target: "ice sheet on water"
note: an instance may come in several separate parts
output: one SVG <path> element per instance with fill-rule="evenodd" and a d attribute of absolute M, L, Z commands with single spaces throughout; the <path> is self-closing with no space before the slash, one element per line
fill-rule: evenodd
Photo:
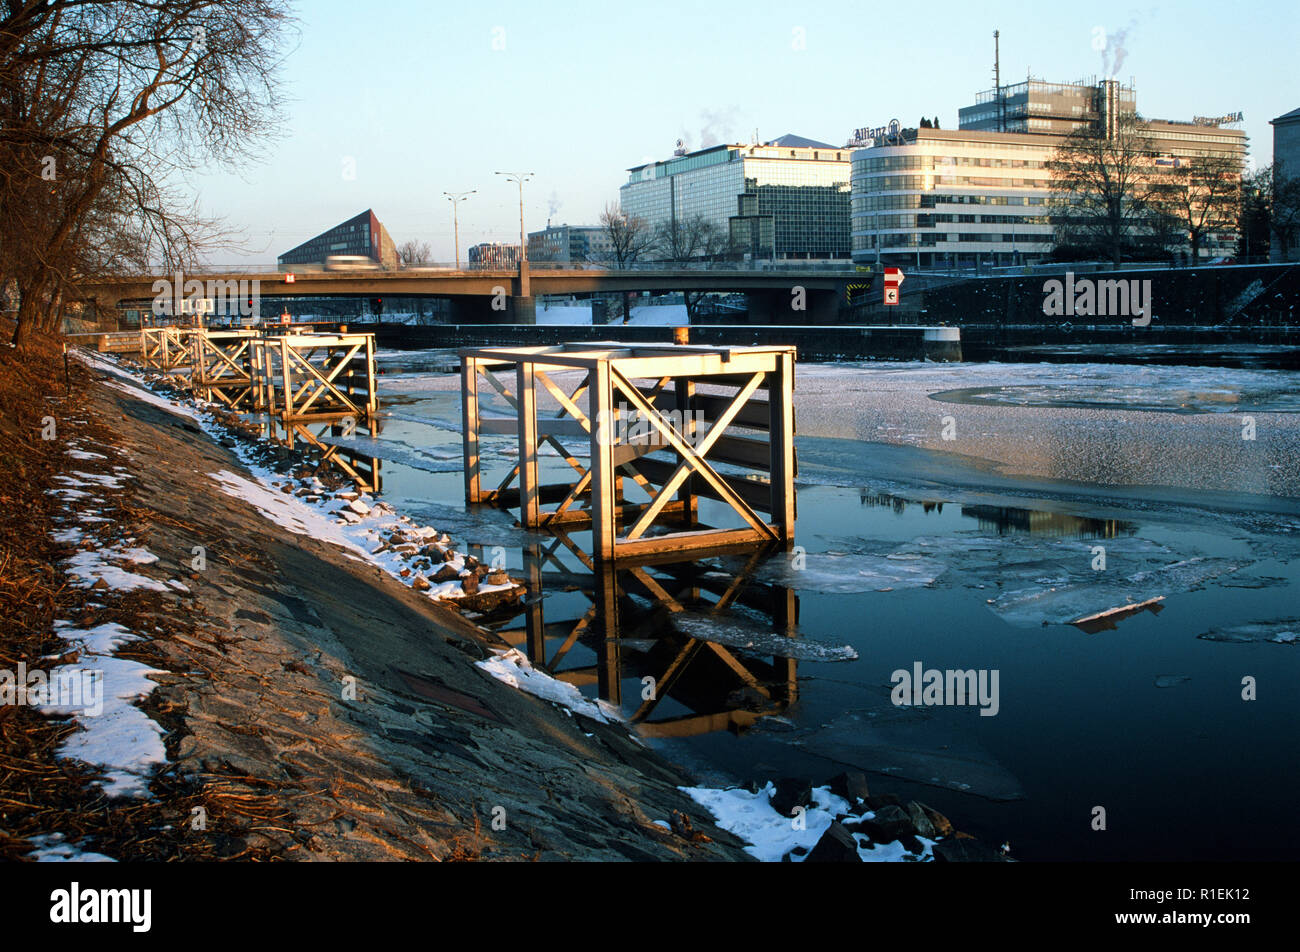
<path fill-rule="evenodd" d="M 671 615 L 672 624 L 680 631 L 690 637 L 759 655 L 781 657 L 804 661 L 827 662 L 855 660 L 859 657 L 857 651 L 848 645 L 837 646 L 802 638 L 789 637 L 767 629 L 741 616 L 721 616 L 692 612 L 681 612 Z"/>
<path fill-rule="evenodd" d="M 459 434 L 463 433 L 463 426 L 457 421 L 435 417 L 414 414 L 388 409 L 382 410 L 380 416 L 403 421 L 426 425 L 447 431 Z"/>
<path fill-rule="evenodd" d="M 1294 646 L 1300 643 L 1300 618 L 1288 618 L 1278 620 L 1249 622 L 1238 625 L 1214 628 L 1197 636 L 1202 640 L 1237 644 L 1266 642 Z"/>
<path fill-rule="evenodd" d="M 480 507 L 469 511 L 451 506 L 417 500 L 400 500 L 400 510 L 419 522 L 435 526 L 455 539 L 471 545 L 501 546 L 518 546 L 529 539 L 530 534 L 516 526 L 513 515 L 506 511 L 488 507 Z"/>
<path fill-rule="evenodd" d="M 448 454 L 433 454 L 425 452 L 400 441 L 354 435 L 350 437 L 338 437 L 328 436 L 319 438 L 321 443 L 338 447 L 360 455 L 396 463 L 426 472 L 443 473 L 457 473 L 463 471 L 463 461 L 460 453 L 451 459 Z"/>
<path fill-rule="evenodd" d="M 786 554 L 777 556 L 764 563 L 754 574 L 755 581 L 818 594 L 848 594 L 922 587 L 932 584 L 946 569 L 945 565 L 918 553 L 899 551 L 869 552 L 859 547 L 858 551 L 839 549 L 821 553 Z"/>
<path fill-rule="evenodd" d="M 1069 364 L 1022 363 L 944 364 L 905 362 L 842 363 L 838 364 L 800 363 L 799 371 L 801 391 L 842 389 L 846 377 L 861 381 L 863 386 L 925 392 L 940 400 L 1022 406 L 1114 406 L 1129 410 L 1147 409 L 1192 412 L 1300 411 L 1300 397 L 1295 392 L 1291 371 L 1247 368 L 1198 367 L 1182 365 L 1154 366 L 1085 363 Z"/>
<path fill-rule="evenodd" d="M 1017 800 L 1026 796 L 1018 780 L 976 741 L 930 716 L 924 709 L 883 706 L 875 709 L 849 710 L 827 723 L 805 731 L 770 735 L 775 739 L 789 742 L 808 752 L 867 771 L 882 773 L 924 784 L 956 790 L 995 800 Z"/>
<path fill-rule="evenodd" d="M 987 601 L 991 609 L 1009 623 L 1018 627 L 1032 627 L 1047 623 L 1068 624 L 1080 618 L 1113 608 L 1200 589 L 1208 582 L 1240 570 L 1243 563 L 1220 558 L 1194 557 L 1169 564 L 1114 577 L 1105 574 L 1091 572 L 1086 561 L 1066 579 L 1047 584 L 1047 580 L 1004 591 Z"/>

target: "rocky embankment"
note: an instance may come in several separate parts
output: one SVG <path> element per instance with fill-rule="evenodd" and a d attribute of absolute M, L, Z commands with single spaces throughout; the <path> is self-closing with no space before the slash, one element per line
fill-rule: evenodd
<path fill-rule="evenodd" d="M 844 774 L 822 788 L 794 779 L 725 790 L 692 787 L 685 773 L 642 745 L 611 710 L 552 680 L 474 619 L 526 594 L 519 581 L 461 551 L 451 538 L 322 473 L 303 456 L 260 439 L 256 426 L 97 358 L 79 371 L 60 423 L 67 471 L 50 479 L 60 507 L 50 534 L 66 584 L 51 637 L 61 641 L 57 670 L 106 669 L 107 716 L 50 708 L 45 715 L 72 716 L 54 759 L 69 782 L 89 785 L 96 821 L 69 796 L 61 812 L 27 813 L 9 836 L 28 842 L 31 858 L 373 860 L 394 859 L 916 861 L 1002 860 L 1005 856 L 954 830 L 947 819 L 923 804 L 870 794 L 862 774 Z"/>
<path fill-rule="evenodd" d="M 156 686 L 140 706 L 155 724 L 166 752 L 163 763 L 132 763 L 116 773 L 140 774 L 138 800 L 156 804 L 151 827 L 133 834 L 156 842 L 151 855 L 194 855 L 159 840 L 204 841 L 212 857 L 261 855 L 293 860 L 454 859 L 746 860 L 739 840 L 712 825 L 708 814 L 679 789 L 690 780 L 631 737 L 623 726 L 568 710 L 513 689 L 477 665 L 509 647 L 431 594 L 440 585 L 472 597 L 514 585 L 451 550 L 445 538 L 418 530 L 390 512 L 368 513 L 306 476 L 282 476 L 276 485 L 254 478 L 234 429 L 217 433 L 182 400 L 158 395 L 101 366 L 85 382 L 65 438 L 78 440 L 77 483 L 94 483 L 100 470 L 113 475 L 111 490 L 72 489 L 67 513 L 85 532 L 66 539 L 66 566 L 83 554 L 116 569 L 115 553 L 133 552 L 129 573 L 146 592 L 120 590 L 121 577 L 108 571 L 90 585 L 81 628 L 91 631 L 105 610 L 134 635 L 131 652 L 148 660 Z M 141 854 L 114 849 L 93 836 L 76 847 L 124 859 Z M 377 542 L 363 552 L 356 535 L 370 516 Z M 109 785 L 107 765 L 93 782 Z M 457 577 L 435 581 L 447 565 Z"/>

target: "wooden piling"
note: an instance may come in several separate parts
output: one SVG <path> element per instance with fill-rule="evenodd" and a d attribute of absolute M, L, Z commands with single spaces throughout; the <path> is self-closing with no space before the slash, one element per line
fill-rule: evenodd
<path fill-rule="evenodd" d="M 599 560 L 654 557 L 747 545 L 792 545 L 795 525 L 794 380 L 795 348 L 787 346 L 731 347 L 584 343 L 542 347 L 467 348 L 460 352 L 466 501 L 519 509 L 519 523 L 529 529 L 591 527 L 593 556 Z M 484 491 L 480 440 L 483 433 L 513 434 L 518 439 L 518 459 L 495 490 Z M 569 483 L 543 483 L 539 453 L 543 442 L 550 444 L 577 474 Z M 709 527 L 698 523 L 698 497 L 722 500 L 742 524 L 738 527 Z M 484 415 L 477 390 L 482 380 L 498 393 L 511 413 Z M 591 452 L 585 467 L 559 437 L 585 437 Z M 571 394 L 549 375 L 566 370 L 584 372 Z M 539 416 L 541 389 L 550 394 L 561 407 L 555 416 Z M 649 500 L 628 501 L 624 481 L 631 479 Z M 730 472 L 733 467 L 759 475 L 755 480 Z M 728 476 L 715 469 L 713 463 L 727 464 Z M 625 426 L 635 420 L 635 439 Z M 509 386 L 495 375 L 508 372 Z"/>

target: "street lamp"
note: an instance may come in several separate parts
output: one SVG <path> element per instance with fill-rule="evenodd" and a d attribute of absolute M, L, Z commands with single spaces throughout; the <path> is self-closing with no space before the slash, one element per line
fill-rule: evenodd
<path fill-rule="evenodd" d="M 517 182 L 519 189 L 520 221 L 520 230 L 521 242 L 520 255 L 521 269 L 527 260 L 526 239 L 524 228 L 524 218 L 522 192 L 523 184 L 534 176 L 533 172 L 520 173 L 499 171 L 494 174 L 502 176 L 513 182 Z"/>
<path fill-rule="evenodd" d="M 458 230 L 458 203 L 462 200 L 467 199 L 469 195 L 475 194 L 477 190 L 472 190 L 465 192 L 457 193 L 443 192 L 453 206 L 454 235 L 455 249 L 455 261 L 456 271 L 460 270 Z"/>

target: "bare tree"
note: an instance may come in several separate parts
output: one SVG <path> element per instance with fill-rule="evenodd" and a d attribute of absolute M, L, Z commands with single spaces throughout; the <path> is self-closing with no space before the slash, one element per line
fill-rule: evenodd
<path fill-rule="evenodd" d="M 626 268 L 650 250 L 653 244 L 653 235 L 646 221 L 638 216 L 625 214 L 616 203 L 608 203 L 600 214 L 599 222 L 605 232 L 610 244 L 610 263 L 619 269 Z"/>
<path fill-rule="evenodd" d="M 404 267 L 417 267 L 427 265 L 432 261 L 432 254 L 430 244 L 412 239 L 407 241 L 397 248 L 399 260 Z"/>
<path fill-rule="evenodd" d="M 1291 261 L 1300 245 L 1300 175 L 1287 175 L 1282 163 L 1278 162 L 1257 173 L 1259 186 L 1266 196 L 1266 207 L 1269 231 L 1274 243 L 1274 258 L 1279 261 Z"/>
<path fill-rule="evenodd" d="M 16 289 L 18 305 L 14 342 L 23 348 L 57 328 L 59 303 L 83 277 L 152 265 L 170 269 L 189 265 L 216 240 L 219 222 L 201 219 L 176 182 L 185 172 L 212 165 L 234 168 L 258 154 L 258 147 L 276 127 L 278 100 L 276 86 L 282 46 L 293 21 L 285 0 L 10 0 L 0 7 L 0 264 Z"/>
<path fill-rule="evenodd" d="M 666 261 L 681 264 L 704 261 L 713 261 L 725 254 L 729 248 L 728 236 L 712 221 L 701 215 L 696 215 L 688 218 L 666 221 L 655 230 L 654 247 L 658 256 Z M 700 302 L 706 292 L 687 292 L 682 293 L 689 321 L 693 322 Z"/>
<path fill-rule="evenodd" d="M 629 267 L 653 247 L 653 233 L 644 219 L 624 213 L 617 203 L 610 202 L 606 205 L 599 217 L 599 223 L 605 231 L 609 245 L 609 263 L 620 270 Z M 629 323 L 630 314 L 627 293 L 620 293 L 623 324 Z"/>
<path fill-rule="evenodd" d="M 1191 157 L 1169 160 L 1173 165 L 1156 165 L 1156 174 L 1152 186 L 1153 212 L 1167 216 L 1176 224 L 1182 236 L 1190 245 L 1192 264 L 1199 262 L 1201 246 L 1208 234 L 1235 228 L 1242 187 L 1241 164 L 1232 156 L 1221 153 L 1202 153 Z"/>
<path fill-rule="evenodd" d="M 1145 124 L 1135 113 L 1117 117 L 1113 136 L 1102 135 L 1086 126 L 1069 133 L 1048 164 L 1052 182 L 1052 219 L 1056 226 L 1058 244 L 1090 244 L 1105 250 L 1118 267 L 1127 246 L 1137 243 L 1142 232 L 1149 229 L 1153 200 L 1151 165 L 1154 149 Z"/>

